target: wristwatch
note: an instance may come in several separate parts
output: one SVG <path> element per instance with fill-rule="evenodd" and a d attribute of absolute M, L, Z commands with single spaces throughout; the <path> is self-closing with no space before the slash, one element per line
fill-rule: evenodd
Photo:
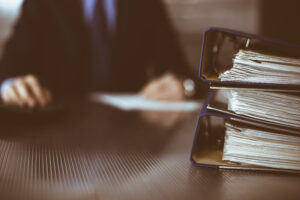
<path fill-rule="evenodd" d="M 191 79 L 184 79 L 183 82 L 183 84 L 185 95 L 187 98 L 190 98 L 194 96 L 196 92 L 195 86 L 195 82 Z"/>

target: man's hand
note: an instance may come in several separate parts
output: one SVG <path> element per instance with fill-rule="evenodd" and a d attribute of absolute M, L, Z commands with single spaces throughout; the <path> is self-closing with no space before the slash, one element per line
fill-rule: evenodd
<path fill-rule="evenodd" d="M 172 74 L 166 74 L 154 80 L 153 80 L 146 85 L 141 91 L 142 95 L 148 98 L 159 100 L 163 100 L 178 101 L 183 100 L 185 97 L 184 89 L 182 81 L 174 75 Z"/>
<path fill-rule="evenodd" d="M 41 86 L 37 77 L 33 75 L 27 75 L 25 76 L 13 78 L 9 80 L 4 82 L 1 87 L 1 96 L 2 100 L 5 104 L 18 106 L 21 107 L 27 106 L 32 108 L 38 106 L 46 107 L 52 100 L 52 96 L 51 93 L 48 89 L 44 88 Z"/>

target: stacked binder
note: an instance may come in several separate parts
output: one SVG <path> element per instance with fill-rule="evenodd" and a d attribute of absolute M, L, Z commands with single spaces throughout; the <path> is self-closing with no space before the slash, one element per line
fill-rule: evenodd
<path fill-rule="evenodd" d="M 300 47 L 293 45 L 257 36 L 219 28 L 210 28 L 204 33 L 204 37 L 199 75 L 202 80 L 210 83 L 210 89 L 200 115 L 195 135 L 191 156 L 191 160 L 195 165 L 212 167 L 279 171 L 300 172 Z"/>

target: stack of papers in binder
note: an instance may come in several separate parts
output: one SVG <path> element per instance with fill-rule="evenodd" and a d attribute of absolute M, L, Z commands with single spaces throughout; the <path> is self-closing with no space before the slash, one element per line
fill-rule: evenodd
<path fill-rule="evenodd" d="M 254 50 L 239 50 L 234 59 L 233 60 L 233 65 L 231 69 L 224 72 L 219 75 L 220 81 L 240 81 L 247 82 L 273 83 L 282 84 L 280 83 L 289 84 L 300 84 L 300 59 L 288 58 L 286 57 L 274 56 L 253 51 Z"/>
<path fill-rule="evenodd" d="M 300 170 L 300 137 L 292 135 L 285 134 L 281 134 L 276 131 L 265 131 L 258 129 L 251 128 L 246 126 L 238 126 L 228 123 L 225 124 L 226 130 L 225 143 L 224 145 L 223 160 L 227 161 L 250 164 L 268 167 L 284 169 Z"/>
<path fill-rule="evenodd" d="M 210 166 L 221 168 L 230 168 L 300 172 L 300 57 L 299 53 L 300 47 L 271 40 L 257 36 L 218 28 L 212 28 L 206 31 L 204 38 L 200 72 L 200 77 L 205 81 L 210 82 L 211 88 L 201 112 L 195 135 L 191 158 L 192 162 L 198 166 Z"/>

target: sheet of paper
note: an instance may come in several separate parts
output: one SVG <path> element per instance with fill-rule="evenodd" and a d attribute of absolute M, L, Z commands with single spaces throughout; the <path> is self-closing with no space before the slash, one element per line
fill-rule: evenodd
<path fill-rule="evenodd" d="M 300 143 L 300 139 L 299 136 L 284 134 L 274 131 L 266 130 L 262 130 L 251 127 L 245 127 L 228 123 L 225 124 L 226 129 L 225 134 L 226 134 L 225 138 L 223 156 L 223 160 L 228 161 L 261 166 L 266 167 L 270 167 L 274 168 L 285 169 L 300 170 L 300 151 L 299 147 Z"/>
<path fill-rule="evenodd" d="M 226 90 L 224 93 L 228 100 L 228 109 L 240 115 L 262 120 L 279 124 L 284 125 L 295 128 L 300 128 L 300 116 L 299 111 L 300 103 L 299 94 L 280 93 L 274 92 L 265 91 L 247 90 L 237 90 L 233 89 L 231 90 Z"/>
<path fill-rule="evenodd" d="M 225 71 L 219 75 L 220 80 L 223 81 L 248 82 L 255 83 L 262 83 L 285 84 L 291 84 L 300 85 L 300 59 L 291 58 L 266 54 L 249 50 L 239 50 L 233 60 L 233 65 L 231 69 Z"/>
<path fill-rule="evenodd" d="M 92 102 L 96 102 L 101 103 L 112 106 L 118 108 L 122 110 L 130 111 L 131 110 L 142 110 L 163 111 L 195 111 L 200 110 L 201 106 L 201 103 L 197 101 L 160 101 L 144 98 L 143 96 L 135 94 L 110 94 L 96 93 L 92 93 L 89 97 L 89 98 Z"/>

